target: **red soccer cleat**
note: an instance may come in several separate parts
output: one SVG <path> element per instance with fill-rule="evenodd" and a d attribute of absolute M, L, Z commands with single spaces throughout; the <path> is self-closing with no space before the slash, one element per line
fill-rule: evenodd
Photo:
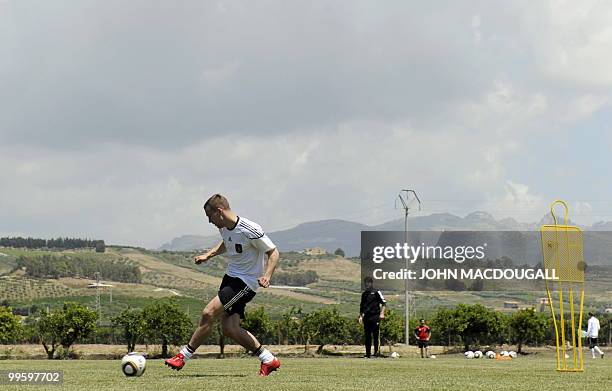
<path fill-rule="evenodd" d="M 179 353 L 173 357 L 164 361 L 165 365 L 169 366 L 170 368 L 178 371 L 178 370 L 182 369 L 185 364 L 184 355 L 181 353 Z"/>
<path fill-rule="evenodd" d="M 274 371 L 276 371 L 281 365 L 280 361 L 275 357 L 272 361 L 268 363 L 264 363 L 262 362 L 260 367 L 259 376 L 263 377 L 267 376 Z"/>

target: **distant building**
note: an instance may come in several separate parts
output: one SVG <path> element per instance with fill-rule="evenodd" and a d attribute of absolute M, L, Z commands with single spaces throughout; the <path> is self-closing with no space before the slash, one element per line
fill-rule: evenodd
<path fill-rule="evenodd" d="M 504 303 L 504 308 L 517 309 L 519 308 L 519 303 L 514 301 L 507 301 L 505 302 Z"/>
<path fill-rule="evenodd" d="M 311 256 L 323 255 L 327 254 L 327 251 L 324 249 L 316 247 L 312 248 L 308 248 L 301 251 L 301 253 Z"/>
<path fill-rule="evenodd" d="M 102 283 L 91 283 L 86 287 L 91 288 L 98 288 L 113 287 L 114 285 Z"/>

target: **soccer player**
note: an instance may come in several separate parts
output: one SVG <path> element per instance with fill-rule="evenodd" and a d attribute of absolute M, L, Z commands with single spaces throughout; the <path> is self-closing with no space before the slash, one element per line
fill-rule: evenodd
<path fill-rule="evenodd" d="M 229 259 L 227 270 L 222 280 L 218 293 L 203 310 L 199 323 L 188 344 L 184 346 L 176 356 L 165 361 L 165 364 L 173 369 L 180 370 L 192 356 L 212 330 L 214 320 L 220 319 L 223 334 L 229 337 L 259 357 L 261 363 L 259 376 L 267 376 L 280 367 L 280 362 L 270 351 L 263 347 L 251 333 L 240 326 L 240 319 L 244 319 L 245 305 L 253 299 L 259 286 L 267 289 L 279 259 L 279 253 L 276 247 L 258 224 L 237 215 L 231 210 L 228 200 L 220 194 L 215 194 L 208 199 L 204 205 L 204 210 L 209 222 L 218 228 L 223 240 L 206 253 L 194 257 L 195 263 L 200 264 L 206 262 L 215 256 L 226 253 Z M 264 257 L 267 257 L 267 263 L 264 267 Z"/>
<path fill-rule="evenodd" d="M 362 293 L 360 305 L 360 314 L 358 320 L 360 324 L 363 324 L 365 337 L 365 345 L 366 353 L 365 358 L 371 358 L 371 346 L 373 340 L 374 346 L 374 355 L 379 356 L 379 337 L 380 321 L 384 319 L 386 302 L 381 292 L 373 289 L 373 278 L 369 276 L 364 278 L 365 291 Z"/>
<path fill-rule="evenodd" d="M 589 312 L 589 317 L 587 329 L 587 337 L 589 340 L 589 347 L 592 353 L 592 358 L 596 358 L 595 352 L 597 351 L 601 358 L 604 358 L 604 352 L 599 348 L 598 343 L 598 334 L 600 329 L 600 325 L 599 321 L 592 312 Z"/>
<path fill-rule="evenodd" d="M 431 329 L 426 323 L 425 319 L 420 319 L 419 324 L 415 329 L 414 334 L 417 341 L 417 344 L 420 349 L 421 358 L 428 358 L 428 344 L 431 334 Z"/>

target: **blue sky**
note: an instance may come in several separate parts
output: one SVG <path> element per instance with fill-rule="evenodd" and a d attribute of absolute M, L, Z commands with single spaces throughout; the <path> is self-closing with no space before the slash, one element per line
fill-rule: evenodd
<path fill-rule="evenodd" d="M 392 205 L 399 189 L 417 188 L 424 204 L 422 213 L 449 212 L 463 215 L 477 209 L 527 222 L 539 220 L 554 198 L 570 199 L 573 220 L 585 224 L 612 219 L 612 188 L 607 176 L 612 151 L 610 92 L 612 84 L 612 3 L 593 1 L 435 1 L 431 2 L 301 1 L 185 1 L 181 2 L 121 1 L 13 1 L 0 1 L 0 235 L 79 236 L 102 238 L 109 242 L 155 247 L 180 234 L 212 234 L 215 230 L 204 221 L 200 206 L 212 192 L 226 193 L 237 212 L 261 223 L 268 232 L 306 221 L 335 217 L 375 224 L 402 216 Z"/>

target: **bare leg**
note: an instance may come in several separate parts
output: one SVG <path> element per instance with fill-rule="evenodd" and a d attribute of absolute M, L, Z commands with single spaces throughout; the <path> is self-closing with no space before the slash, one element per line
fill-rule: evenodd
<path fill-rule="evenodd" d="M 214 321 L 217 318 L 224 313 L 224 308 L 218 296 L 215 296 L 208 304 L 203 311 L 198 326 L 194 332 L 189 342 L 189 345 L 196 350 L 203 342 L 207 336 L 211 333 Z"/>
<path fill-rule="evenodd" d="M 223 333 L 248 350 L 252 352 L 259 348 L 260 344 L 258 340 L 251 333 L 240 326 L 240 316 L 237 314 L 228 315 L 224 312 L 221 318 L 221 322 Z"/>

